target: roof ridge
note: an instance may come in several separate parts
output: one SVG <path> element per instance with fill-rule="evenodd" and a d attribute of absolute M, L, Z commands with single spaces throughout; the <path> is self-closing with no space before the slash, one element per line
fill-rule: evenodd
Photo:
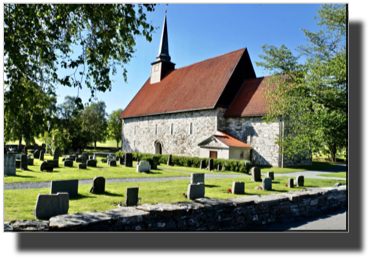
<path fill-rule="evenodd" d="M 225 55 L 231 54 L 236 52 L 239 51 L 247 49 L 246 46 L 245 48 L 241 48 L 241 49 L 226 53 L 210 58 L 204 60 L 188 65 L 175 69 L 176 70 L 178 70 L 188 67 L 204 62 L 217 58 L 221 57 Z"/>

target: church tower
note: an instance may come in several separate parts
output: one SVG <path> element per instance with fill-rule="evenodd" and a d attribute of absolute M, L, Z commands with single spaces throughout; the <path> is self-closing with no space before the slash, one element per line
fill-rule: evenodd
<path fill-rule="evenodd" d="M 158 83 L 159 82 L 165 77 L 166 73 L 175 69 L 175 64 L 171 62 L 170 63 L 171 58 L 169 54 L 168 37 L 167 26 L 167 22 L 166 13 L 165 15 L 163 27 L 160 45 L 160 46 L 157 58 L 156 56 L 156 61 L 152 63 L 151 71 L 150 84 Z"/>

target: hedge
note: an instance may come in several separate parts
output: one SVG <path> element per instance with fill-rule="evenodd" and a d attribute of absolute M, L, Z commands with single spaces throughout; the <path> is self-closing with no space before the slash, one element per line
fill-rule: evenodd
<path fill-rule="evenodd" d="M 223 167 L 223 170 L 228 171 L 233 171 L 238 172 L 247 173 L 251 170 L 252 166 L 251 162 L 244 160 L 234 160 L 218 159 L 214 159 L 214 168 L 219 164 Z M 207 166 L 210 158 L 187 157 L 183 156 L 172 156 L 172 163 L 177 166 L 194 167 L 199 169 L 201 160 L 204 160 Z M 137 160 L 138 159 L 147 161 L 151 163 L 153 161 L 153 157 L 157 157 L 159 162 L 163 164 L 167 164 L 168 159 L 168 155 L 155 154 L 132 152 L 133 160 Z"/>

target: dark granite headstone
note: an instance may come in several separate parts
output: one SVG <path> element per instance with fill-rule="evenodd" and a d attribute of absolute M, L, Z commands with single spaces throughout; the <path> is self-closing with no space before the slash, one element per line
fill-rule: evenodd
<path fill-rule="evenodd" d="M 27 166 L 28 165 L 27 156 L 24 154 L 22 154 L 21 157 L 21 170 L 26 170 L 28 169 Z"/>
<path fill-rule="evenodd" d="M 86 162 L 87 166 L 92 167 L 96 167 L 97 165 L 97 161 L 95 160 L 87 160 L 87 164 Z"/>
<path fill-rule="evenodd" d="M 262 181 L 262 189 L 265 190 L 272 190 L 272 179 L 270 178 L 263 178 Z"/>
<path fill-rule="evenodd" d="M 203 183 L 199 183 L 195 184 L 190 184 L 188 185 L 187 198 L 193 200 L 199 198 L 204 198 L 205 192 L 205 184 Z"/>
<path fill-rule="evenodd" d="M 119 165 L 124 165 L 124 163 L 125 157 L 120 157 L 119 160 Z"/>
<path fill-rule="evenodd" d="M 27 165 L 33 165 L 34 163 L 34 159 L 32 158 L 27 158 Z"/>
<path fill-rule="evenodd" d="M 35 159 L 39 158 L 40 153 L 40 149 L 39 151 L 38 149 L 34 151 L 33 154 L 33 158 Z"/>
<path fill-rule="evenodd" d="M 89 157 L 88 153 L 84 152 L 82 155 L 82 164 L 86 164 Z"/>
<path fill-rule="evenodd" d="M 214 164 L 213 159 L 209 159 L 208 163 L 208 167 L 207 167 L 209 171 L 212 171 L 214 168 Z"/>
<path fill-rule="evenodd" d="M 86 164 L 80 163 L 78 165 L 78 169 L 86 169 L 87 168 Z"/>
<path fill-rule="evenodd" d="M 46 162 L 51 164 L 52 165 L 54 166 L 52 167 L 59 167 L 59 165 L 58 160 L 47 160 Z"/>
<path fill-rule="evenodd" d="M 221 171 L 222 169 L 222 167 L 219 163 L 217 166 L 217 171 Z"/>
<path fill-rule="evenodd" d="M 117 166 L 116 161 L 117 160 L 110 160 L 109 162 L 109 166 L 115 166 L 116 167 Z"/>
<path fill-rule="evenodd" d="M 253 163 L 253 167 L 254 165 L 256 168 L 257 164 L 257 157 L 254 157 Z"/>
<path fill-rule="evenodd" d="M 14 154 L 5 154 L 4 157 L 4 175 L 16 175 L 16 155 Z"/>
<path fill-rule="evenodd" d="M 37 198 L 35 210 L 35 214 L 37 219 L 50 219 L 50 218 L 58 215 L 67 214 L 69 207 L 69 193 L 64 193 L 60 192 L 56 194 L 39 194 Z"/>
<path fill-rule="evenodd" d="M 204 169 L 205 167 L 205 160 L 201 160 L 200 163 L 200 169 Z"/>
<path fill-rule="evenodd" d="M 272 171 L 268 172 L 267 173 L 267 177 L 272 178 L 270 179 L 274 180 L 274 172 Z"/>
<path fill-rule="evenodd" d="M 296 182 L 296 186 L 304 186 L 304 176 L 300 175 L 298 177 L 297 175 Z"/>
<path fill-rule="evenodd" d="M 16 168 L 20 168 L 21 166 L 21 161 L 20 160 L 16 160 L 15 165 L 16 163 Z"/>
<path fill-rule="evenodd" d="M 65 192 L 69 193 L 69 197 L 71 198 L 77 196 L 78 192 L 78 180 L 59 180 L 55 181 L 51 181 L 51 194 L 55 194 L 59 192 Z"/>
<path fill-rule="evenodd" d="M 252 169 L 252 178 L 251 180 L 258 182 L 262 181 L 261 178 L 261 169 L 259 167 L 255 167 L 253 168 Z"/>
<path fill-rule="evenodd" d="M 151 159 L 153 159 L 153 163 L 154 161 L 158 167 L 159 165 L 159 157 L 155 156 Z"/>
<path fill-rule="evenodd" d="M 73 161 L 69 160 L 65 160 L 64 163 L 64 167 L 73 167 Z"/>
<path fill-rule="evenodd" d="M 288 186 L 289 188 L 293 188 L 294 186 L 294 179 L 290 178 L 288 180 Z"/>
<path fill-rule="evenodd" d="M 126 206 L 133 206 L 137 205 L 138 201 L 138 192 L 139 188 L 137 187 L 126 188 L 126 197 L 125 202 Z"/>
<path fill-rule="evenodd" d="M 61 152 L 59 147 L 57 147 L 54 151 L 53 160 L 59 160 L 59 157 Z"/>
<path fill-rule="evenodd" d="M 157 170 L 157 162 L 152 161 L 151 165 L 151 169 L 153 170 Z"/>
<path fill-rule="evenodd" d="M 125 160 L 124 165 L 127 167 L 133 167 L 133 164 L 132 153 L 126 153 L 125 156 Z"/>
<path fill-rule="evenodd" d="M 76 163 L 82 163 L 82 157 L 76 157 L 75 160 Z"/>
<path fill-rule="evenodd" d="M 232 189 L 232 193 L 235 194 L 244 194 L 245 192 L 245 183 L 243 182 L 233 182 Z"/>
<path fill-rule="evenodd" d="M 43 172 L 43 171 L 52 172 L 54 168 L 55 167 L 51 164 L 46 162 L 42 162 L 40 166 L 40 171 Z"/>
<path fill-rule="evenodd" d="M 91 189 L 91 193 L 97 194 L 101 194 L 105 192 L 105 178 L 103 177 L 95 177 L 93 180 L 92 188 Z"/>

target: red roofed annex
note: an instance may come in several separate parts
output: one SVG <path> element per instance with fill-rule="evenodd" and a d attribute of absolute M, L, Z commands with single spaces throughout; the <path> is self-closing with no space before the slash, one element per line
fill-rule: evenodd
<path fill-rule="evenodd" d="M 286 159 L 279 153 L 280 149 L 276 142 L 277 134 L 283 134 L 283 121 L 268 124 L 261 118 L 267 114 L 266 104 L 264 96 L 266 77 L 257 78 L 250 57 L 246 48 L 238 50 L 215 57 L 181 68 L 176 68 L 169 54 L 167 19 L 165 14 L 164 22 L 158 56 L 151 66 L 151 75 L 119 117 L 123 120 L 122 127 L 122 150 L 126 152 L 136 152 L 185 156 L 245 160 L 254 162 L 258 165 L 267 166 L 282 166 L 305 165 L 311 164 L 311 159 L 296 160 Z"/>

